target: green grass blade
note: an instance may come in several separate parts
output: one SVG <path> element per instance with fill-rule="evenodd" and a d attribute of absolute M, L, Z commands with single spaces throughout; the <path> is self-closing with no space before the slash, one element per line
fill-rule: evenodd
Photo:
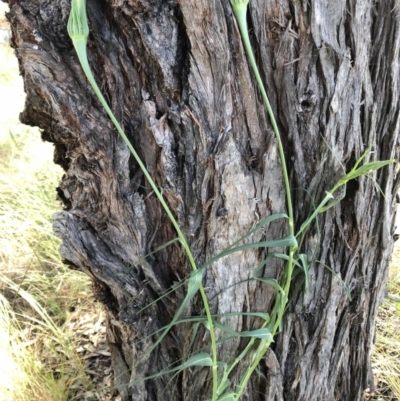
<path fill-rule="evenodd" d="M 347 284 L 343 281 L 339 274 L 337 273 L 330 267 L 321 261 L 316 261 L 316 263 L 318 263 L 325 267 L 328 270 L 335 276 L 337 277 L 344 287 L 347 297 L 349 301 L 352 301 L 351 293 L 350 289 Z"/>
<path fill-rule="evenodd" d="M 230 328 L 230 327 L 223 324 L 219 322 L 215 322 L 215 327 L 216 327 L 220 329 L 228 334 L 233 337 L 237 337 L 241 336 L 241 333 L 238 332 Z"/>
<path fill-rule="evenodd" d="M 239 334 L 242 337 L 251 337 L 272 342 L 273 342 L 273 337 L 271 331 L 266 327 L 262 328 L 260 328 L 255 330 L 243 332 Z"/>
<path fill-rule="evenodd" d="M 304 291 L 305 289 L 305 294 L 308 294 L 310 286 L 310 278 L 309 269 L 310 267 L 307 256 L 306 254 L 300 254 L 299 253 L 298 258 L 300 261 L 301 268 L 304 274 L 305 282 L 305 286 Z"/>
<path fill-rule="evenodd" d="M 178 237 L 177 237 L 173 239 L 156 248 L 155 250 L 145 255 L 142 259 L 144 259 L 174 244 L 177 242 L 180 242 L 180 238 Z M 139 261 L 140 263 L 140 260 Z"/>
<path fill-rule="evenodd" d="M 150 307 L 158 302 L 167 296 L 174 292 L 181 287 L 185 285 L 185 284 L 188 279 L 183 279 L 183 280 L 175 285 L 170 289 L 166 291 L 159 297 L 153 301 L 149 303 L 138 311 L 137 314 L 139 314 Z"/>
<path fill-rule="evenodd" d="M 197 270 L 191 274 L 188 280 L 188 288 L 187 293 L 184 299 L 180 305 L 174 316 L 172 320 L 165 328 L 163 332 L 151 347 L 148 349 L 139 362 L 145 360 L 150 354 L 159 344 L 164 338 L 171 329 L 176 323 L 183 312 L 193 298 L 199 290 L 202 283 L 203 274 L 202 276 L 202 270 Z"/>
<path fill-rule="evenodd" d="M 200 367 L 210 367 L 214 366 L 213 361 L 209 354 L 205 353 L 200 353 L 191 357 L 185 362 L 173 368 L 164 370 L 152 375 L 142 378 L 133 380 L 129 383 L 131 386 L 149 380 L 161 377 L 161 376 L 172 373 L 181 371 L 188 368 L 197 366 Z"/>
<path fill-rule="evenodd" d="M 367 163 L 358 168 L 354 169 L 354 168 L 347 174 L 338 181 L 341 182 L 345 183 L 360 176 L 367 175 L 387 165 L 391 164 L 395 162 L 395 158 L 390 160 L 380 161 L 375 161 Z"/>
<path fill-rule="evenodd" d="M 373 146 L 371 146 L 373 145 L 369 146 L 359 158 L 356 162 L 354 166 L 353 165 L 353 169 L 357 169 L 358 166 L 361 162 L 370 152 Z"/>
<path fill-rule="evenodd" d="M 289 257 L 287 254 L 279 253 L 272 253 L 257 266 L 253 271 L 253 276 L 258 272 L 273 258 L 278 258 L 282 259 L 286 261 L 289 261 Z M 295 266 L 301 267 L 298 262 L 294 259 L 293 262 Z"/>
<path fill-rule="evenodd" d="M 261 229 L 265 227 L 268 224 L 276 220 L 281 219 L 288 219 L 288 216 L 284 213 L 278 213 L 269 216 L 260 221 L 255 227 L 228 247 L 227 249 L 229 249 L 233 247 L 256 232 Z"/>
<path fill-rule="evenodd" d="M 324 208 L 327 203 L 332 199 L 334 198 L 332 194 L 330 192 L 326 192 L 326 195 L 322 201 L 319 205 L 314 211 L 308 219 L 304 222 L 303 223 L 300 228 L 296 235 L 296 238 L 300 237 L 300 235 L 308 229 L 310 225 L 322 210 L 326 210 L 328 209 Z"/>
<path fill-rule="evenodd" d="M 245 244 L 237 247 L 231 248 L 226 249 L 206 262 L 201 268 L 202 269 L 207 267 L 218 260 L 228 255 L 236 252 L 259 248 L 270 248 L 275 247 L 279 248 L 284 247 L 297 247 L 297 241 L 294 235 L 290 234 L 285 237 L 279 239 L 267 241 L 262 241 L 255 243 Z"/>
<path fill-rule="evenodd" d="M 236 397 L 237 394 L 233 392 L 229 392 L 227 393 L 226 393 L 217 398 L 217 401 L 233 401 L 237 398 Z"/>
<path fill-rule="evenodd" d="M 200 353 L 191 357 L 184 363 L 180 366 L 182 370 L 191 367 L 195 366 L 202 367 L 209 367 L 213 366 L 213 362 L 209 354 L 205 353 Z"/>
<path fill-rule="evenodd" d="M 192 341 L 194 341 L 193 337 L 197 332 L 199 324 L 203 324 L 209 331 L 209 327 L 207 323 L 207 316 L 191 316 L 186 318 L 175 321 L 173 325 L 176 325 L 188 323 L 194 323 L 192 337 Z M 243 316 L 258 317 L 262 319 L 267 323 L 270 321 L 270 316 L 268 313 L 260 312 L 230 312 L 232 313 L 218 314 L 213 314 L 212 318 L 230 317 Z M 170 325 L 167 325 L 150 334 L 146 337 L 138 341 L 138 343 L 146 340 L 147 338 L 152 336 L 167 329 Z M 239 335 L 235 331 L 235 336 Z"/>
<path fill-rule="evenodd" d="M 195 322 L 192 327 L 192 331 L 191 338 L 190 342 L 188 346 L 188 353 L 191 350 L 197 335 L 198 331 L 199 328 L 201 323 L 199 322 Z M 205 316 L 205 320 L 207 320 L 206 318 Z"/>
<path fill-rule="evenodd" d="M 284 294 L 284 290 L 283 289 L 280 285 L 278 281 L 274 278 L 256 277 L 254 277 L 255 280 L 260 281 L 273 287 L 279 292 L 282 294 Z"/>

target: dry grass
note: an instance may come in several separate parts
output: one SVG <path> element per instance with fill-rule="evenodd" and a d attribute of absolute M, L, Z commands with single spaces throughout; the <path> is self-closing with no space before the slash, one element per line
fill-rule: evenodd
<path fill-rule="evenodd" d="M 56 190 L 62 171 L 52 163 L 52 145 L 41 141 L 39 129 L 24 126 L 18 122 L 18 116 L 23 107 L 24 99 L 23 84 L 18 72 L 17 61 L 9 45 L 0 45 L 0 255 L 0 401 L 34 401 L 107 400 L 113 398 L 112 391 L 104 392 L 98 391 L 103 387 L 111 387 L 112 380 L 108 350 L 105 341 L 104 315 L 98 305 L 94 303 L 89 279 L 84 275 L 70 270 L 61 263 L 58 253 L 59 241 L 52 232 L 52 215 L 62 207 L 56 200 Z M 0 14 L 5 5 L 0 2 Z"/>
<path fill-rule="evenodd" d="M 372 361 L 378 387 L 378 391 L 375 400 L 396 401 L 400 400 L 400 303 L 388 298 L 381 307 L 378 316 L 375 349 L 372 359 Z M 393 297 L 400 298 L 400 244 L 397 243 L 392 258 L 388 288 L 389 294 Z"/>

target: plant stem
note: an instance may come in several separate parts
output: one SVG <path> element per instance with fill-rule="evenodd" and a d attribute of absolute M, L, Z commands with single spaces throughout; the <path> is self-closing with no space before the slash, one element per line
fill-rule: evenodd
<path fill-rule="evenodd" d="M 102 105 L 139 166 L 168 216 L 178 235 L 180 241 L 187 255 L 188 259 L 193 271 L 198 270 L 195 260 L 188 243 L 179 225 L 157 186 L 150 175 L 147 169 L 121 127 L 107 103 L 98 86 L 91 71 L 87 56 L 87 41 L 89 29 L 87 22 L 85 1 L 72 0 L 70 19 L 68 26 L 68 30 L 76 51 L 82 68 L 89 82 L 97 97 Z M 213 390 L 212 401 L 217 400 L 218 373 L 216 341 L 213 322 L 207 296 L 202 284 L 199 289 L 205 310 L 210 334 L 213 366 L 212 365 L 213 385 Z"/>
<path fill-rule="evenodd" d="M 294 235 L 294 219 L 290 183 L 282 141 L 278 126 L 276 121 L 255 60 L 249 37 L 246 17 L 247 15 L 247 8 L 249 0 L 231 0 L 232 8 L 237 21 L 246 53 L 254 74 L 266 108 L 276 137 L 280 158 L 285 188 L 289 221 L 289 230 L 290 234 Z M 277 294 L 276 302 L 281 301 L 277 298 L 284 296 L 282 307 L 278 309 L 277 317 L 273 326 L 271 333 L 275 336 L 280 326 L 288 299 L 288 295 L 293 271 L 293 261 L 294 253 L 298 247 L 292 245 L 289 249 L 289 259 L 285 267 L 284 281 L 283 289 L 284 295 Z M 243 392 L 248 381 L 272 342 L 265 340 L 260 342 L 251 364 L 247 369 L 239 385 L 239 390 L 236 396 L 237 400 Z"/>

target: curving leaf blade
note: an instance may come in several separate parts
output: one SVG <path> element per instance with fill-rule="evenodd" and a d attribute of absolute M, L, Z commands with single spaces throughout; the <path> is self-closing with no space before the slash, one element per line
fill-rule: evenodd
<path fill-rule="evenodd" d="M 241 336 L 244 337 L 251 337 L 263 340 L 267 340 L 268 341 L 273 342 L 273 337 L 271 332 L 268 328 L 264 327 L 265 328 L 262 328 L 250 331 L 240 333 Z"/>
<path fill-rule="evenodd" d="M 209 367 L 213 366 L 213 362 L 209 354 L 205 353 L 199 353 L 189 358 L 186 362 L 181 365 L 180 366 L 181 369 L 184 369 L 195 366 L 205 367 Z"/>

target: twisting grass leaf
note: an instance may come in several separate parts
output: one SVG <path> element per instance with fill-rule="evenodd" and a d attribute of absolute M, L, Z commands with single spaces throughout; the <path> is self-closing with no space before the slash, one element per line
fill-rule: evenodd
<path fill-rule="evenodd" d="M 180 369 L 181 364 L 179 367 L 174 368 L 170 369 L 166 369 L 159 372 L 155 374 L 148 376 L 140 378 L 135 379 L 130 381 L 128 385 L 133 386 L 146 381 L 153 379 L 155 379 L 167 374 L 173 373 Z"/>
<path fill-rule="evenodd" d="M 209 367 L 214 366 L 212 359 L 207 353 L 199 353 L 189 358 L 187 361 L 173 369 L 177 373 L 175 373 L 169 382 L 170 382 L 175 379 L 177 375 L 185 369 L 196 366 L 199 367 Z"/>
<path fill-rule="evenodd" d="M 229 392 L 222 395 L 217 398 L 217 401 L 234 401 L 236 400 L 236 396 L 237 394 L 233 392 Z"/>
<path fill-rule="evenodd" d="M 275 278 L 256 277 L 254 277 L 255 280 L 260 281 L 267 284 L 272 286 L 273 287 L 279 292 L 282 294 L 284 294 L 284 290 L 283 289 Z"/>
<path fill-rule="evenodd" d="M 198 354 L 193 356 L 189 358 L 186 362 L 181 365 L 180 366 L 181 370 L 191 367 L 195 366 L 204 367 L 209 367 L 213 366 L 213 362 L 209 354 L 205 353 L 200 353 Z"/>
<path fill-rule="evenodd" d="M 326 192 L 326 195 L 322 201 L 307 220 L 302 224 L 299 230 L 296 234 L 296 238 L 299 238 L 300 235 L 309 228 L 310 225 L 313 221 L 318 215 L 320 212 L 325 211 L 332 206 L 333 206 L 333 204 L 329 205 L 326 207 L 325 206 L 329 201 L 330 200 L 334 198 L 331 192 Z"/>
<path fill-rule="evenodd" d="M 272 253 L 265 259 L 255 268 L 253 272 L 253 276 L 258 272 L 273 258 L 278 258 L 282 259 L 286 261 L 289 261 L 289 257 L 287 254 L 279 253 Z M 299 267 L 301 267 L 300 266 L 296 260 L 293 260 L 293 263 Z"/>
<path fill-rule="evenodd" d="M 255 227 L 239 239 L 232 244 L 227 248 L 225 249 L 229 249 L 233 247 L 256 232 L 264 227 L 268 224 L 276 220 L 281 219 L 288 219 L 288 216 L 284 213 L 278 213 L 269 216 L 260 221 Z"/>
<path fill-rule="evenodd" d="M 145 259 L 150 256 L 172 245 L 177 242 L 180 242 L 180 238 L 177 237 L 173 239 L 156 248 L 155 250 L 145 255 L 142 259 Z M 139 264 L 140 262 L 142 260 L 139 260 Z"/>
<path fill-rule="evenodd" d="M 343 281 L 339 274 L 338 274 L 331 268 L 327 265 L 321 261 L 316 261 L 316 263 L 318 263 L 325 267 L 328 270 L 335 276 L 337 277 L 342 284 L 344 286 L 347 297 L 349 301 L 353 301 L 352 300 L 350 289 L 347 284 Z"/>
<path fill-rule="evenodd" d="M 158 378 L 164 375 L 176 372 L 180 373 L 179 372 L 187 368 L 196 366 L 203 367 L 208 367 L 213 366 L 213 362 L 209 354 L 205 353 L 200 353 L 191 357 L 185 362 L 180 365 L 173 368 L 164 370 L 157 373 L 153 375 L 131 381 L 129 385 L 135 385 L 142 382 L 156 378 Z"/>
<path fill-rule="evenodd" d="M 365 164 L 360 167 L 358 167 L 362 160 L 370 153 L 372 146 L 369 146 L 360 158 L 356 162 L 354 166 L 350 172 L 341 177 L 332 189 L 330 193 L 334 194 L 339 188 L 343 186 L 344 190 L 341 196 L 333 202 L 322 208 L 319 212 L 320 213 L 324 212 L 338 203 L 343 199 L 346 193 L 346 185 L 349 181 L 362 176 L 367 176 L 372 172 L 377 170 L 387 165 L 394 163 L 396 159 L 392 159 L 383 161 L 377 161 L 369 162 Z"/>
<path fill-rule="evenodd" d="M 268 322 L 269 320 L 269 314 L 264 312 L 229 312 L 231 313 L 219 314 L 215 314 L 211 316 L 214 317 L 221 317 L 240 316 L 246 316 L 259 317 L 263 319 Z"/>
<path fill-rule="evenodd" d="M 271 248 L 278 247 L 276 248 L 287 247 L 297 247 L 297 241 L 294 235 L 290 234 L 285 237 L 279 239 L 267 241 L 262 241 L 255 243 L 245 244 L 237 247 L 231 248 L 226 249 L 206 262 L 201 268 L 205 268 L 209 266 L 213 263 L 222 258 L 230 254 L 241 251 L 258 248 Z"/>
<path fill-rule="evenodd" d="M 178 320 L 173 324 L 176 325 L 188 323 L 194 323 L 193 327 L 192 338 L 189 348 L 190 349 L 192 344 L 194 340 L 194 337 L 197 333 L 199 325 L 202 324 L 209 330 L 209 324 L 208 326 L 207 316 L 191 316 L 186 318 Z M 262 319 L 268 324 L 270 317 L 268 313 L 260 312 L 230 312 L 232 313 L 220 314 L 215 314 L 211 315 L 213 319 L 216 318 L 222 317 L 241 316 L 245 316 L 258 317 Z M 165 330 L 169 326 L 165 326 L 150 334 L 138 342 L 144 341 L 150 337 L 156 334 Z M 239 334 L 236 332 L 234 332 L 236 338 Z"/>
<path fill-rule="evenodd" d="M 286 308 L 287 297 L 285 294 L 284 289 L 276 294 L 275 303 L 273 309 L 271 313 L 271 318 L 270 322 L 268 326 L 272 332 L 277 321 L 280 312 Z M 279 322 L 279 325 L 281 325 L 281 322 Z"/>
<path fill-rule="evenodd" d="M 198 330 L 200 326 L 200 322 L 196 322 L 192 327 L 192 333 L 190 342 L 188 348 L 189 353 L 193 345 L 198 332 Z"/>
<path fill-rule="evenodd" d="M 188 279 L 186 279 L 188 278 L 184 279 L 180 282 L 175 285 L 174 285 L 168 290 L 162 293 L 162 295 L 153 301 L 144 306 L 144 307 L 137 312 L 137 314 L 143 313 L 142 312 L 158 302 L 162 299 L 174 292 L 181 287 L 185 285 L 185 284 Z"/>
<path fill-rule="evenodd" d="M 217 397 L 216 401 L 236 401 L 236 398 L 237 394 L 233 392 L 230 392 L 223 394 Z M 213 401 L 210 399 L 206 401 Z"/>
<path fill-rule="evenodd" d="M 353 169 L 357 169 L 358 166 L 365 157 L 370 153 L 373 146 L 371 144 L 364 152 L 356 162 L 354 166 L 353 165 Z"/>
<path fill-rule="evenodd" d="M 238 337 L 242 335 L 229 327 L 221 323 L 217 322 L 215 322 L 214 325 L 223 331 L 229 334 L 233 337 Z"/>
<path fill-rule="evenodd" d="M 213 363 L 212 359 L 209 354 L 205 353 L 200 353 L 191 357 L 185 362 L 173 368 L 169 369 L 163 370 L 153 375 L 131 381 L 129 385 L 134 385 L 145 381 L 160 377 L 164 375 L 176 372 L 180 372 L 188 368 L 196 366 L 201 367 L 212 367 Z"/>
<path fill-rule="evenodd" d="M 273 342 L 273 337 L 271 332 L 268 328 L 264 327 L 265 328 L 262 328 L 250 331 L 240 333 L 240 336 L 243 337 L 253 337 L 259 339 L 266 340 L 272 342 Z"/>
<path fill-rule="evenodd" d="M 196 294 L 202 284 L 203 272 L 202 270 L 197 270 L 191 274 L 188 280 L 188 288 L 187 293 L 184 299 L 175 314 L 172 320 L 165 328 L 163 332 L 160 336 L 155 342 L 147 351 L 144 355 L 139 362 L 145 360 L 150 354 L 154 350 L 167 334 L 176 323 L 183 312 L 192 299 Z"/>
<path fill-rule="evenodd" d="M 375 161 L 367 163 L 358 168 L 354 169 L 354 168 L 347 174 L 339 180 L 339 183 L 347 183 L 347 182 L 360 176 L 367 175 L 374 171 L 375 171 L 387 165 L 391 164 L 395 162 L 395 158 L 390 160 L 380 161 Z"/>
<path fill-rule="evenodd" d="M 335 199 L 327 205 L 326 206 L 321 208 L 319 211 L 320 214 L 325 212 L 341 202 L 344 198 L 346 194 L 346 190 L 347 188 L 346 184 L 342 184 L 340 185 L 344 187 L 340 196 Z M 333 194 L 333 191 L 332 192 Z"/>
<path fill-rule="evenodd" d="M 224 370 L 224 374 L 222 379 L 218 386 L 217 391 L 217 395 L 223 394 L 225 391 L 231 384 L 230 380 L 225 377 L 225 374 L 227 371 L 228 366 L 225 362 L 223 365 Z"/>
<path fill-rule="evenodd" d="M 190 296 L 190 298 L 187 302 L 186 305 L 191 298 L 192 299 L 195 294 L 199 289 L 202 283 L 203 275 L 203 271 L 201 270 L 197 270 L 190 275 L 188 282 L 188 288 L 187 297 Z"/>
<path fill-rule="evenodd" d="M 307 294 L 309 290 L 310 286 L 310 280 L 309 267 L 310 267 L 307 256 L 306 254 L 299 254 L 298 257 L 301 263 L 301 268 L 304 273 L 305 283 L 305 293 Z"/>

